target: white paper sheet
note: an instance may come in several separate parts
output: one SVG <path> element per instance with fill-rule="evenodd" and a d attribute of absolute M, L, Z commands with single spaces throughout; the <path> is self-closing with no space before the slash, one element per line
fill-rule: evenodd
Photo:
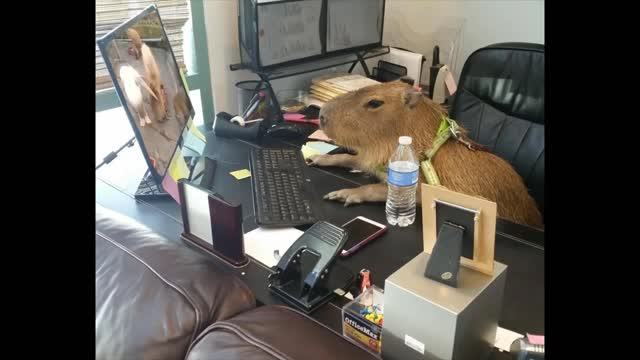
<path fill-rule="evenodd" d="M 495 346 L 503 351 L 509 352 L 511 344 L 517 339 L 524 337 L 521 334 L 499 327 L 498 326 L 496 334 Z"/>
<path fill-rule="evenodd" d="M 188 220 L 190 233 L 207 242 L 211 245 L 213 245 L 212 231 L 211 224 L 211 219 L 209 209 L 209 194 L 203 190 L 197 187 L 187 185 L 184 186 L 185 194 L 185 199 L 187 210 Z"/>
<path fill-rule="evenodd" d="M 258 228 L 245 234 L 244 237 L 245 253 L 261 263 L 269 267 L 277 265 L 278 259 L 273 255 L 276 249 L 282 257 L 289 248 L 304 232 L 294 228 L 286 228 L 272 229 Z"/>

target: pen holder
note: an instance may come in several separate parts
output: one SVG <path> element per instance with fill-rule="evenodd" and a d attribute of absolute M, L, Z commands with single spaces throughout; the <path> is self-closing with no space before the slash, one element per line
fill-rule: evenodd
<path fill-rule="evenodd" d="M 262 92 L 265 94 L 265 98 L 268 99 L 271 94 L 270 90 L 266 83 L 259 81 L 242 81 L 235 84 L 237 91 L 237 107 L 238 105 L 237 113 L 240 115 L 248 108 L 253 98 L 258 92 Z M 265 106 L 269 101 L 264 101 L 254 114 L 254 118 L 263 118 L 268 115 L 265 111 Z"/>
<path fill-rule="evenodd" d="M 261 81 L 242 81 L 237 83 L 236 82 L 238 105 L 238 115 L 242 115 L 248 108 L 255 95 L 261 92 L 264 96 L 255 110 L 246 120 L 262 118 L 264 119 L 262 127 L 265 128 L 269 127 L 274 121 L 281 120 L 281 111 L 279 105 L 277 105 L 277 99 L 273 90 L 268 83 Z"/>
<path fill-rule="evenodd" d="M 233 116 L 224 112 L 219 112 L 216 116 L 213 126 L 213 130 L 216 136 L 232 138 L 237 138 L 247 140 L 255 140 L 259 138 L 262 133 L 261 130 L 260 122 L 249 124 L 247 126 L 243 127 L 235 123 L 231 123 L 230 120 Z"/>
<path fill-rule="evenodd" d="M 382 321 L 384 309 L 384 291 L 376 286 L 372 286 L 343 307 L 342 311 L 343 327 L 343 336 L 347 338 L 376 355 L 381 354 Z"/>

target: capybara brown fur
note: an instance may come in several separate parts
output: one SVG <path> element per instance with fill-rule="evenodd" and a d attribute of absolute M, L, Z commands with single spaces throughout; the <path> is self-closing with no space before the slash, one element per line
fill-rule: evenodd
<path fill-rule="evenodd" d="M 339 166 L 362 170 L 377 176 L 383 182 L 354 188 L 338 190 L 325 195 L 325 199 L 343 201 L 346 205 L 364 202 L 384 202 L 387 196 L 386 173 L 380 170 L 380 165 L 386 167 L 397 146 L 399 136 L 412 136 L 412 147 L 418 156 L 431 147 L 442 118 L 447 115 L 445 109 L 405 83 L 394 81 L 364 88 L 338 97 L 326 103 L 320 111 L 320 128 L 338 144 L 355 151 L 356 155 L 345 154 L 312 156 L 306 161 L 312 166 Z M 540 228 L 543 226 L 542 216 L 519 174 L 503 159 L 487 151 L 473 150 L 452 138 L 441 147 L 432 160 L 442 186 L 454 191 L 487 199 L 496 203 L 498 216 L 514 222 Z M 418 186 L 417 202 L 421 201 L 421 187 Z M 424 175 L 420 171 L 420 182 L 425 183 Z"/>

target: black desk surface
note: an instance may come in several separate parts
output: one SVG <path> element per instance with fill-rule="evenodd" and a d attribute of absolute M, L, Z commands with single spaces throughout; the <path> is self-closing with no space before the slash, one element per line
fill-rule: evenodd
<path fill-rule="evenodd" d="M 498 219 L 495 252 L 495 260 L 508 265 L 506 289 L 500 326 L 521 333 L 544 334 L 544 233 Z M 218 164 L 212 189 L 229 201 L 242 204 L 244 215 L 244 231 L 248 232 L 256 228 L 253 211 L 251 187 L 251 179 L 236 180 L 228 172 L 248 168 L 248 154 L 251 147 L 289 146 L 298 148 L 307 140 L 303 138 L 293 141 L 281 141 L 265 138 L 259 144 L 233 139 L 219 138 L 207 132 L 206 156 L 217 159 Z M 352 256 L 338 261 L 356 273 L 364 268 L 371 269 L 373 283 L 382 288 L 387 277 L 422 251 L 422 231 L 421 212 L 419 207 L 416 222 L 407 228 L 390 227 L 386 234 L 372 242 Z M 139 201 L 106 180 L 96 179 L 96 203 L 130 216 L 170 239 L 178 241 L 182 226 L 179 206 L 172 200 Z M 347 169 L 327 168 L 312 168 L 310 173 L 319 195 L 346 187 L 354 187 L 376 181 L 366 175 L 351 173 Z M 344 207 L 342 203 L 322 200 L 317 203 L 329 222 L 340 225 L 357 216 L 361 215 L 386 224 L 384 203 L 364 204 Z M 211 260 L 220 264 L 222 270 L 235 273 L 242 277 L 253 290 L 258 301 L 265 304 L 281 303 L 280 299 L 268 292 L 266 278 L 271 270 L 254 260 L 242 269 L 233 269 L 217 259 Z M 346 299 L 337 298 L 311 315 L 341 334 L 340 310 Z M 307 133 L 315 129 L 306 127 Z"/>

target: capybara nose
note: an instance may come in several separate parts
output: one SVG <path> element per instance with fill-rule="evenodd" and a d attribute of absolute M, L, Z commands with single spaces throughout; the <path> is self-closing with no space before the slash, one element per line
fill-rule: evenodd
<path fill-rule="evenodd" d="M 327 119 L 324 115 L 320 115 L 319 120 L 320 118 L 320 125 L 321 127 L 325 127 L 327 124 Z"/>

